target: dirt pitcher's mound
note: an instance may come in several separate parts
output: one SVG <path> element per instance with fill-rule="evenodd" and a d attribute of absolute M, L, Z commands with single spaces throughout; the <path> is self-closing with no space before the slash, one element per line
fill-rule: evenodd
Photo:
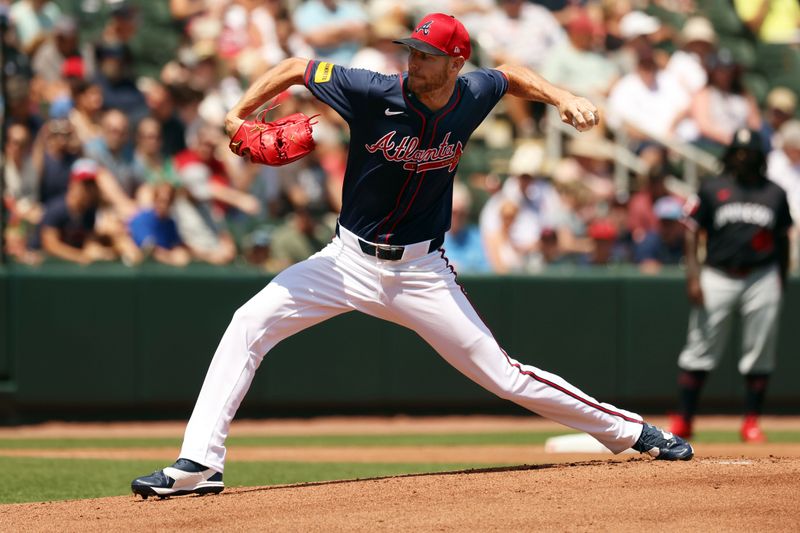
<path fill-rule="evenodd" d="M 143 500 L 129 497 L 0 506 L 1 529 L 12 531 L 222 531 L 592 531 L 690 530 L 695 531 L 800 531 L 800 459 L 778 457 L 758 458 L 703 457 L 684 463 L 667 463 L 638 458 L 621 461 L 605 460 L 445 474 L 436 474 L 273 487 L 229 489 L 217 496 Z"/>

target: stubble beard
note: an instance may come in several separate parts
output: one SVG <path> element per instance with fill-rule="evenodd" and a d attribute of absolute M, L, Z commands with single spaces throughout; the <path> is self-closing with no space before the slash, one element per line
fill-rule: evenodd
<path fill-rule="evenodd" d="M 447 80 L 447 68 L 445 65 L 441 71 L 428 77 L 427 79 L 423 80 L 410 73 L 408 77 L 408 87 L 417 96 L 436 90 L 444 86 Z"/>

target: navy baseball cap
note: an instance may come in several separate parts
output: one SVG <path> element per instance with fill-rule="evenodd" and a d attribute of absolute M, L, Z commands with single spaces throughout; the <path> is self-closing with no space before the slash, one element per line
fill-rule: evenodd
<path fill-rule="evenodd" d="M 405 45 L 425 53 L 434 55 L 456 57 L 461 56 L 468 60 L 472 52 L 469 35 L 462 23 L 450 15 L 439 13 L 434 13 L 425 16 L 409 37 L 392 41 L 396 43 Z"/>

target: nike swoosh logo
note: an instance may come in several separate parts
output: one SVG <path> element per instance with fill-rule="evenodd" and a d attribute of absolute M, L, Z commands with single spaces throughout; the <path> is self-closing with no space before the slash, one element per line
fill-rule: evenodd
<path fill-rule="evenodd" d="M 386 108 L 385 111 L 385 115 L 387 116 L 391 116 L 403 114 L 406 112 L 402 111 L 392 111 L 388 108 Z"/>
<path fill-rule="evenodd" d="M 163 474 L 175 481 L 171 488 L 176 490 L 184 488 L 192 488 L 199 483 L 205 482 L 216 473 L 209 469 L 202 472 L 187 472 L 171 467 L 163 468 Z"/>

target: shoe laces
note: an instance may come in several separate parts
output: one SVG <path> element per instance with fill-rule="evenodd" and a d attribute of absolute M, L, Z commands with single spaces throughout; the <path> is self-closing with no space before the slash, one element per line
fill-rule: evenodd
<path fill-rule="evenodd" d="M 664 449 L 668 448 L 673 444 L 677 442 L 674 435 L 667 433 L 656 427 L 645 423 L 641 436 L 633 448 L 643 453 L 647 452 L 653 448 Z M 670 437 L 665 436 L 670 434 Z"/>

